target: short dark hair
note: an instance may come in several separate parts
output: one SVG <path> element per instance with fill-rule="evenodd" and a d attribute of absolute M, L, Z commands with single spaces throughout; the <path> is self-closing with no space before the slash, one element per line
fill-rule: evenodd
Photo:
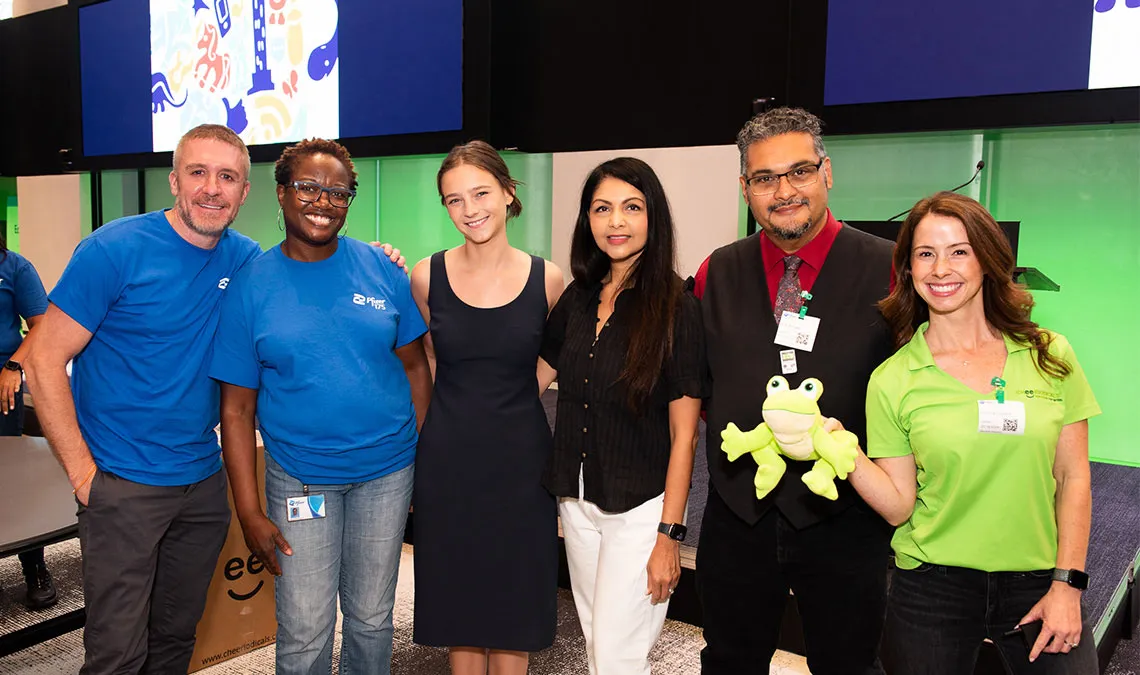
<path fill-rule="evenodd" d="M 293 181 L 293 173 L 297 164 L 301 159 L 317 154 L 326 154 L 335 157 L 343 164 L 350 176 L 350 188 L 355 190 L 358 184 L 358 177 L 350 153 L 340 144 L 332 140 L 317 138 L 303 140 L 286 148 L 276 162 L 274 173 L 276 183 L 283 186 L 288 185 Z"/>
<path fill-rule="evenodd" d="M 828 156 L 822 138 L 822 121 L 812 113 L 800 108 L 780 107 L 756 115 L 747 122 L 737 135 L 737 144 L 740 155 L 741 175 L 745 175 L 747 171 L 747 155 L 749 147 L 753 144 L 777 136 L 790 133 L 805 133 L 812 137 L 815 152 L 820 160 Z"/>
<path fill-rule="evenodd" d="M 482 140 L 475 140 L 464 144 L 453 147 L 442 163 L 437 174 L 437 190 L 443 202 L 442 177 L 450 170 L 464 164 L 474 166 L 490 173 L 501 187 L 513 197 L 513 201 L 507 208 L 507 219 L 520 216 L 523 207 L 517 193 L 517 187 L 522 183 L 511 176 L 508 166 L 494 147 Z"/>

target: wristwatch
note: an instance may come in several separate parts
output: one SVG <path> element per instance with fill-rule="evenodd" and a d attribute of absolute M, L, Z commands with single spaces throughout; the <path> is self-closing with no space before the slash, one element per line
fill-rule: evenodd
<path fill-rule="evenodd" d="M 23 370 L 22 365 L 18 362 L 13 360 L 9 360 L 2 366 L 6 369 L 11 371 L 22 372 Z"/>
<path fill-rule="evenodd" d="M 684 525 L 675 523 L 665 523 L 663 522 L 659 524 L 658 531 L 659 533 L 664 534 L 671 539 L 680 542 L 684 540 L 687 532 L 687 528 Z"/>
<path fill-rule="evenodd" d="M 1089 581 L 1089 575 L 1082 571 L 1074 569 L 1054 569 L 1052 575 L 1052 580 L 1066 583 L 1075 588 L 1082 591 L 1087 589 Z"/>

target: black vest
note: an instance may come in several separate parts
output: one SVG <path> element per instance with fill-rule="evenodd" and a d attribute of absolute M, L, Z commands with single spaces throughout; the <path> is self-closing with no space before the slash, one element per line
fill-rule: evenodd
<path fill-rule="evenodd" d="M 716 250 L 710 258 L 702 304 L 713 396 L 706 401 L 708 466 L 713 488 L 736 514 L 752 525 L 774 504 L 796 528 L 804 528 L 862 501 L 845 480 L 836 480 L 840 496 L 834 502 L 812 493 L 800 479 L 813 463 L 788 460 L 788 470 L 775 489 L 764 500 L 757 500 L 753 483 L 757 464 L 747 455 L 730 463 L 721 448 L 721 431 L 731 422 L 748 431 L 761 423 L 766 380 L 781 373 L 778 347 L 773 341 L 777 328 L 763 266 L 759 233 Z M 821 321 L 813 352 L 796 351 L 798 372 L 786 376 L 792 388 L 808 377 L 820 378 L 825 388 L 819 402 L 822 415 L 836 418 L 866 446 L 865 400 L 869 376 L 893 351 L 889 329 L 875 303 L 888 294 L 893 244 L 844 225 L 836 237 L 812 290 L 807 312 Z"/>

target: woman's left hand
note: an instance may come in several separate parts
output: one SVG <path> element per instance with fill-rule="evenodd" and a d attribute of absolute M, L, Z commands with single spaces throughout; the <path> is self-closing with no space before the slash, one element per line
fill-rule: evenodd
<path fill-rule="evenodd" d="M 1081 607 L 1081 591 L 1060 582 L 1053 582 L 1050 589 L 1017 624 L 1021 625 L 1042 619 L 1042 629 L 1029 655 L 1029 661 L 1034 661 L 1042 652 L 1053 653 L 1067 653 L 1078 645 L 1081 637 L 1082 630 Z"/>
<path fill-rule="evenodd" d="M 0 370 L 0 412 L 6 415 L 16 406 L 16 398 L 19 394 L 22 383 L 22 373 L 17 370 L 11 370 L 4 368 Z"/>
<path fill-rule="evenodd" d="M 659 533 L 647 566 L 648 577 L 647 594 L 651 596 L 651 603 L 655 605 L 668 601 L 680 578 L 679 543 Z"/>

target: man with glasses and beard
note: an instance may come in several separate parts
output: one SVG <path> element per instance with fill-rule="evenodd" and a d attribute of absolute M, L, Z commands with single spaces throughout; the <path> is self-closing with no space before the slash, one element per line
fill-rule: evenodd
<path fill-rule="evenodd" d="M 778 374 L 794 381 L 814 376 L 827 385 L 819 404 L 824 414 L 838 419 L 865 444 L 865 397 L 870 374 L 893 351 L 890 332 L 875 303 L 889 292 L 892 244 L 840 224 L 827 207 L 833 176 L 817 117 L 801 109 L 779 108 L 753 117 L 738 134 L 742 194 L 762 231 L 714 251 L 697 272 L 695 289 L 702 305 L 713 396 L 706 400 L 708 428 L 707 447 L 711 486 L 701 528 L 696 571 L 707 645 L 702 654 L 702 674 L 711 675 L 766 672 L 777 644 L 789 588 L 793 591 L 802 620 L 809 668 L 814 675 L 881 673 L 877 652 L 885 608 L 890 527 L 862 501 L 845 481 L 838 481 L 838 498 L 832 502 L 811 492 L 801 479 L 812 462 L 789 462 L 786 474 L 769 494 L 757 500 L 754 461 L 729 462 L 721 447 L 721 433 L 731 421 L 745 431 L 761 424 L 765 383 Z"/>
<path fill-rule="evenodd" d="M 256 241 L 229 229 L 249 191 L 250 158 L 244 142 L 226 126 L 204 125 L 192 129 L 178 142 L 169 181 L 175 208 L 123 218 L 101 227 L 81 242 L 53 292 L 25 368 L 43 430 L 74 488 L 77 501 L 87 617 L 84 638 L 86 654 L 82 673 L 186 673 L 193 649 L 196 627 L 231 517 L 215 431 L 219 418 L 219 390 L 206 374 L 222 296 L 233 273 L 261 251 Z M 74 358 L 70 383 L 65 367 Z"/>

